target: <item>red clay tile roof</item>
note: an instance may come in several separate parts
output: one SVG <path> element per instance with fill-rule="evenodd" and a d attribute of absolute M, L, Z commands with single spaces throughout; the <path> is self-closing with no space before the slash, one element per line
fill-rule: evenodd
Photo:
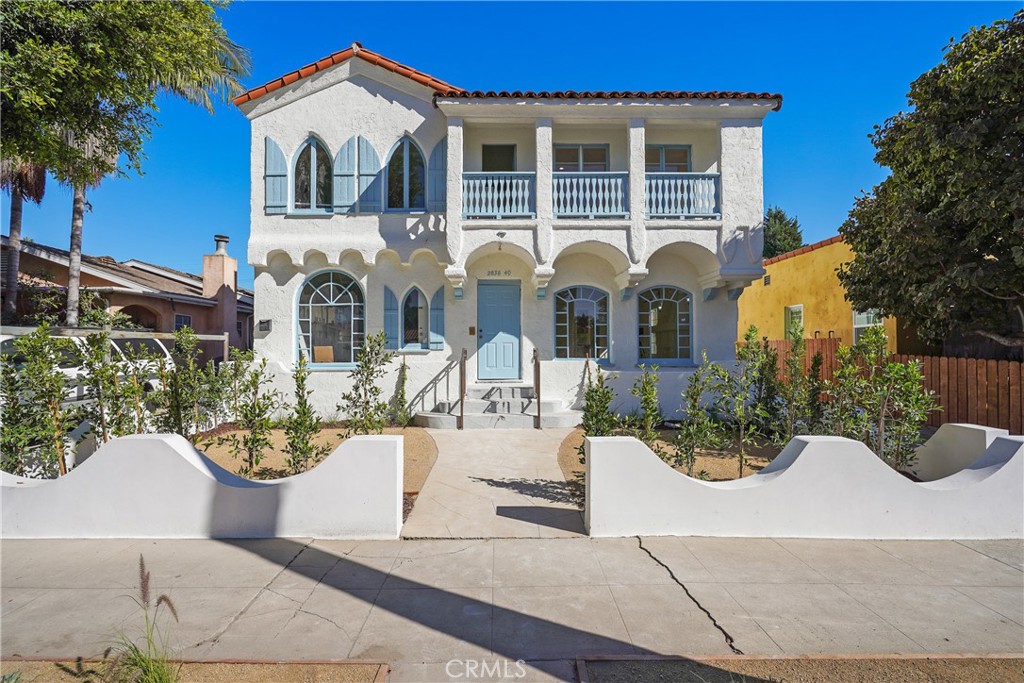
<path fill-rule="evenodd" d="M 348 60 L 355 56 L 375 65 L 411 79 L 438 92 L 448 92 L 458 90 L 455 86 L 440 80 L 364 48 L 359 42 L 354 42 L 349 48 L 332 54 L 318 61 L 286 74 L 263 85 L 249 90 L 234 98 L 233 103 L 237 106 L 259 98 L 284 86 L 310 76 L 320 71 Z"/>
<path fill-rule="evenodd" d="M 843 241 L 841 235 L 837 235 L 809 245 L 803 246 L 795 250 L 781 254 L 763 261 L 763 265 L 770 265 L 826 246 Z"/>
<path fill-rule="evenodd" d="M 464 90 L 364 48 L 356 41 L 350 48 L 338 52 L 243 93 L 232 100 L 236 106 L 255 100 L 278 89 L 325 69 L 348 60 L 354 56 L 408 78 L 435 90 L 435 98 L 478 99 L 506 98 L 517 99 L 698 99 L 733 100 L 740 99 L 776 101 L 775 110 L 780 110 L 783 98 L 780 94 L 727 91 L 656 91 L 652 92 L 636 91 L 570 91 L 472 91 Z"/>
<path fill-rule="evenodd" d="M 776 100 L 775 111 L 780 110 L 782 103 L 782 95 L 763 92 L 759 93 L 731 91 L 574 91 L 500 91 L 502 92 L 453 90 L 442 92 L 435 97 L 459 99 L 491 99 L 495 98 L 514 99 L 704 99 L 725 100 L 729 99 Z"/>

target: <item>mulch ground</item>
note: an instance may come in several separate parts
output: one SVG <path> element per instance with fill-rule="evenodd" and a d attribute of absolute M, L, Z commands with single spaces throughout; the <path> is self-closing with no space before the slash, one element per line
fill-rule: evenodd
<path fill-rule="evenodd" d="M 186 663 L 181 665 L 179 680 L 185 683 L 372 683 L 385 681 L 388 669 L 387 664 L 354 662 L 350 663 Z M 0 665 L 0 672 L 4 675 L 17 672 L 21 674 L 20 683 L 104 683 L 104 668 L 103 662 L 91 661 L 66 662 L 14 661 L 2 661 Z"/>
<path fill-rule="evenodd" d="M 384 434 L 404 436 L 404 474 L 403 491 L 407 494 L 415 494 L 419 492 L 437 458 L 437 448 L 433 439 L 422 427 L 385 427 Z M 226 424 L 203 435 L 197 447 L 221 467 L 237 473 L 242 461 L 232 457 L 226 445 L 218 442 L 219 438 L 233 434 L 243 434 L 234 425 Z M 254 479 L 274 479 L 288 476 L 285 452 L 286 439 L 283 429 L 274 429 L 271 434 L 271 443 L 255 473 Z M 316 443 L 328 446 L 332 451 L 344 440 L 341 435 L 343 425 L 331 425 L 323 428 L 315 439 Z"/>
<path fill-rule="evenodd" d="M 1003 683 L 1024 683 L 1024 659 L 1012 658 L 913 658 L 822 658 L 699 660 L 684 659 L 597 661 L 577 662 L 586 670 L 580 672 L 580 680 L 592 683 L 632 683 L 639 680 L 648 683 Z"/>

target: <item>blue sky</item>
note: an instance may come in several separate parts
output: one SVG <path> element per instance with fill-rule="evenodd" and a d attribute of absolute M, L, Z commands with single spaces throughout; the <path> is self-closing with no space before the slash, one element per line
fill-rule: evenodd
<path fill-rule="evenodd" d="M 868 136 L 874 126 L 905 107 L 910 81 L 941 61 L 943 46 L 972 27 L 1010 16 L 1019 3 L 526 3 L 437 3 L 238 2 L 222 15 L 231 38 L 252 50 L 253 73 L 244 85 L 255 86 L 348 46 L 352 41 L 456 85 L 470 89 L 745 90 L 780 92 L 785 98 L 781 112 L 769 114 L 764 126 L 765 201 L 798 216 L 808 243 L 834 235 L 857 194 L 884 178 L 884 170 L 875 165 Z M 85 215 L 84 252 L 119 259 L 137 258 L 193 272 L 201 268 L 201 254 L 211 252 L 214 232 L 231 235 L 230 252 L 241 260 L 240 284 L 252 285 L 252 269 L 244 264 L 249 220 L 249 126 L 244 116 L 232 106 L 219 106 L 214 116 L 174 100 L 163 100 L 142 175 L 110 179 L 88 195 L 93 210 Z M 70 226 L 71 192 L 51 181 L 42 206 L 26 205 L 23 234 L 36 241 L 66 248 Z M 0 219 L 6 234 L 9 212 L 6 194 Z"/>

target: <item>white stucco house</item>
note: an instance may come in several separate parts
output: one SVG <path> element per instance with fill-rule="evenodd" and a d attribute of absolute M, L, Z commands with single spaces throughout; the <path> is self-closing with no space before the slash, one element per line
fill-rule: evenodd
<path fill-rule="evenodd" d="M 624 410 L 630 409 L 629 387 L 645 362 L 659 366 L 664 411 L 678 410 L 679 393 L 703 349 L 715 361 L 733 360 L 738 298 L 744 287 L 762 275 L 762 120 L 783 102 L 779 94 L 738 92 L 469 92 L 354 45 L 239 96 L 234 102 L 251 121 L 251 234 L 248 257 L 255 270 L 255 350 L 268 360 L 282 390 L 291 392 L 290 372 L 300 353 L 310 361 L 318 407 L 329 414 L 348 385 L 355 355 L 366 335 L 385 330 L 389 346 L 407 358 L 409 399 L 420 423 L 454 427 L 459 398 L 459 358 L 467 354 L 466 426 L 531 426 L 537 409 L 534 362 L 539 363 L 544 426 L 576 424 L 587 357 L 611 372 Z M 397 365 L 385 381 L 388 396 L 396 389 Z"/>

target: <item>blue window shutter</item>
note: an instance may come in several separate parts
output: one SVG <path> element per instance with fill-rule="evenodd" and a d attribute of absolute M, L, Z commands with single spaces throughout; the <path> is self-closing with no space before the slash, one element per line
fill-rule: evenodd
<path fill-rule="evenodd" d="M 354 213 L 356 205 L 356 137 L 351 137 L 340 149 L 334 161 L 333 174 L 333 207 L 335 213 Z"/>
<path fill-rule="evenodd" d="M 428 174 L 428 195 L 427 210 L 431 212 L 442 212 L 446 210 L 447 160 L 447 137 L 440 140 L 434 148 L 429 159 Z"/>
<path fill-rule="evenodd" d="M 399 333 L 399 312 L 398 303 L 395 295 L 386 285 L 384 288 L 384 329 L 387 349 L 398 349 Z"/>
<path fill-rule="evenodd" d="M 282 149 L 269 137 L 265 137 L 265 214 L 283 214 L 287 212 L 288 197 L 287 186 L 288 168 Z"/>
<path fill-rule="evenodd" d="M 358 139 L 358 145 L 359 213 L 379 213 L 382 209 L 382 171 L 379 158 L 371 143 L 360 135 Z"/>
<path fill-rule="evenodd" d="M 445 287 L 442 285 L 436 292 L 431 299 L 429 315 L 430 321 L 429 332 L 430 350 L 444 350 L 444 309 Z"/>

